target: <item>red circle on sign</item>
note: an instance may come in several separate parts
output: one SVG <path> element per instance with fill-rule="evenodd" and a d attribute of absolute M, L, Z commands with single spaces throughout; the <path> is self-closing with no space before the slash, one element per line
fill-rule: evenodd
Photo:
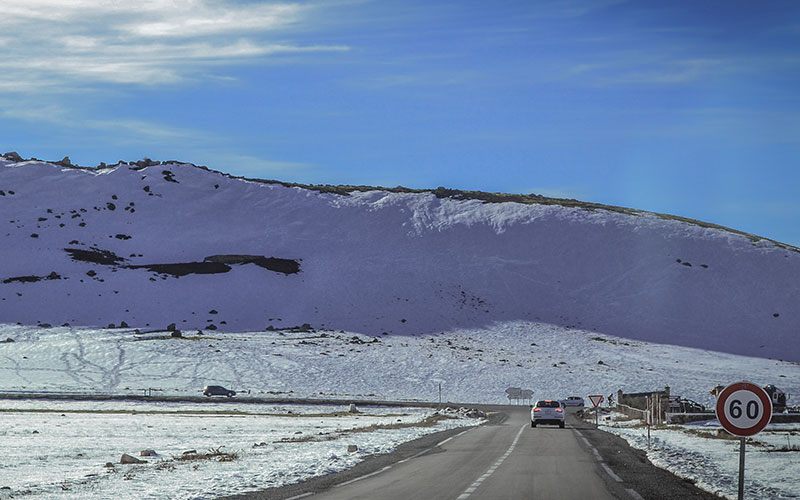
<path fill-rule="evenodd" d="M 742 437 L 752 436 L 760 432 L 770 422 L 772 415 L 772 402 L 768 394 L 760 387 L 749 382 L 739 382 L 730 385 L 723 389 L 718 395 L 715 409 L 717 418 L 724 429 L 734 435 Z M 728 419 L 725 413 L 725 406 L 729 397 L 737 391 L 747 391 L 752 393 L 762 402 L 763 414 L 756 423 L 749 427 L 739 427 Z"/>

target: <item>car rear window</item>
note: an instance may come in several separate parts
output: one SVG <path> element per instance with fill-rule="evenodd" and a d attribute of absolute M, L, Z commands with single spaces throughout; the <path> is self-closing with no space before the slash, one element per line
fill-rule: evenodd
<path fill-rule="evenodd" d="M 537 407 L 546 408 L 559 408 L 561 404 L 557 401 L 538 401 L 536 404 Z"/>

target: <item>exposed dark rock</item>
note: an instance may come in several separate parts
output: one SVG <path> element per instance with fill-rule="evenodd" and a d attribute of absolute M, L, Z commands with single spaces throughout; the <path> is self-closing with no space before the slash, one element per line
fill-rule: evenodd
<path fill-rule="evenodd" d="M 141 460 L 127 454 L 122 454 L 120 461 L 121 464 L 139 464 L 146 463 L 146 461 Z"/>
<path fill-rule="evenodd" d="M 122 258 L 111 252 L 106 250 L 102 250 L 92 246 L 90 250 L 71 248 L 66 248 L 63 250 L 69 254 L 73 260 L 78 261 L 94 263 L 104 265 L 117 265 L 127 260 Z"/>
<path fill-rule="evenodd" d="M 7 284 L 15 282 L 26 283 L 31 283 L 40 281 L 44 278 L 37 276 L 20 276 L 18 277 L 13 277 L 3 280 L 3 284 Z"/>
<path fill-rule="evenodd" d="M 204 260 L 208 262 L 217 262 L 229 265 L 244 264 L 252 263 L 269 270 L 286 274 L 291 274 L 298 273 L 300 269 L 300 265 L 298 261 L 290 259 L 286 259 L 253 255 L 224 254 L 222 255 L 214 255 L 206 257 Z"/>
<path fill-rule="evenodd" d="M 178 183 L 180 182 L 175 179 L 173 171 L 168 170 L 163 170 L 162 172 L 165 181 L 174 183 Z"/>
<path fill-rule="evenodd" d="M 3 155 L 7 160 L 9 160 L 15 162 L 19 162 L 26 161 L 16 152 L 8 152 Z"/>
<path fill-rule="evenodd" d="M 228 272 L 232 269 L 225 264 L 210 262 L 190 262 L 188 263 L 160 264 L 155 264 L 128 266 L 126 267 L 130 269 L 138 269 L 143 268 L 155 273 L 171 275 L 177 277 L 184 276 L 190 274 L 216 274 Z"/>

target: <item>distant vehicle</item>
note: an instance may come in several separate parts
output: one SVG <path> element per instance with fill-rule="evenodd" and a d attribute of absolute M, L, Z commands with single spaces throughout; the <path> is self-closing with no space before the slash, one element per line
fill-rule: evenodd
<path fill-rule="evenodd" d="M 537 400 L 531 410 L 531 427 L 535 427 L 539 424 L 550 424 L 557 425 L 561 428 L 565 428 L 565 413 L 560 401 L 556 400 Z"/>
<path fill-rule="evenodd" d="M 773 406 L 774 412 L 782 412 L 786 408 L 787 404 L 787 394 L 772 384 L 768 384 L 762 388 L 767 392 L 771 399 Z"/>
<path fill-rule="evenodd" d="M 225 396 L 230 397 L 235 396 L 236 392 L 217 385 L 212 385 L 210 386 L 206 386 L 203 391 L 203 395 L 207 397 L 216 396 Z"/>
<path fill-rule="evenodd" d="M 560 401 L 563 406 L 577 406 L 584 407 L 585 405 L 583 398 L 576 396 L 570 396 L 565 399 Z"/>
<path fill-rule="evenodd" d="M 676 413 L 704 413 L 708 411 L 705 406 L 689 399 L 676 397 L 670 397 L 669 406 L 669 411 Z"/>

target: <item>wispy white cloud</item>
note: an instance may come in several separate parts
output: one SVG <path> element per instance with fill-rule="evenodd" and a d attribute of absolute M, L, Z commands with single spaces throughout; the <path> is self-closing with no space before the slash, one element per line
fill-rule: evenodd
<path fill-rule="evenodd" d="M 26 93 L 33 89 L 38 91 L 105 82 L 149 85 L 176 83 L 202 72 L 206 67 L 259 61 L 277 55 L 345 51 L 349 48 L 341 45 L 297 44 L 289 41 L 292 29 L 302 24 L 311 7 L 288 3 L 241 3 L 228 0 L 189 0 L 124 2 L 77 0 L 5 0 L 0 18 L 0 65 L 5 69 L 0 75 L 0 91 Z"/>

